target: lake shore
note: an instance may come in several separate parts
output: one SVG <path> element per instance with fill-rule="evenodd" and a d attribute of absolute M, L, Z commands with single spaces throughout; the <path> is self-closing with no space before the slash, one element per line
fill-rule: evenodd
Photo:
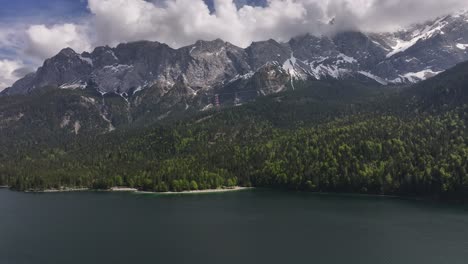
<path fill-rule="evenodd" d="M 199 194 L 218 193 L 233 192 L 246 190 L 255 189 L 252 187 L 244 187 L 236 186 L 238 187 L 228 188 L 213 189 L 199 190 L 186 191 L 178 192 L 156 192 L 138 191 L 135 193 L 142 194 L 157 194 L 168 195 L 187 194 Z"/>
<path fill-rule="evenodd" d="M 86 188 L 63 188 L 59 189 L 55 189 L 37 190 L 31 190 L 23 191 L 26 193 L 54 193 L 71 192 L 80 192 L 89 191 L 92 189 Z"/>
<path fill-rule="evenodd" d="M 136 192 L 139 190 L 135 188 L 125 187 L 112 187 L 108 190 L 104 190 L 106 191 L 113 192 Z"/>
<path fill-rule="evenodd" d="M 106 190 L 102 190 L 87 188 L 69 188 L 65 187 L 58 189 L 34 190 L 29 190 L 23 192 L 27 193 L 54 193 L 77 192 L 87 192 L 85 191 L 94 192 L 92 191 L 101 192 L 123 192 L 141 194 L 164 194 L 168 195 L 173 194 L 195 194 L 214 193 L 218 193 L 239 191 L 253 189 L 253 187 L 243 187 L 238 186 L 230 188 L 209 189 L 203 190 L 196 190 L 177 192 L 159 192 L 145 191 L 141 191 L 135 188 L 125 187 L 112 187 Z M 3 188 L 9 188 L 8 186 Z"/>

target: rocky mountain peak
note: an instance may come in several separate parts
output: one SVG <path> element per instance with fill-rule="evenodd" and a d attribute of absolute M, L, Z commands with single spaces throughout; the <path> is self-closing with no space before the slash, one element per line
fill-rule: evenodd
<path fill-rule="evenodd" d="M 249 63 L 253 69 L 258 69 L 267 63 L 276 61 L 282 64 L 289 58 L 290 58 L 291 52 L 289 45 L 278 42 L 272 39 L 265 41 L 254 42 L 245 50 L 249 57 Z"/>
<path fill-rule="evenodd" d="M 207 49 L 214 48 L 219 48 L 227 44 L 228 43 L 223 40 L 218 38 L 210 41 L 204 40 L 199 40 L 193 45 L 200 48 L 209 48 Z"/>
<path fill-rule="evenodd" d="M 71 48 L 69 47 L 66 48 L 62 49 L 58 54 L 57 56 L 72 57 L 79 55 Z"/>
<path fill-rule="evenodd" d="M 103 47 L 99 47 L 95 48 L 93 52 L 89 56 L 92 60 L 95 66 L 95 67 L 100 68 L 106 66 L 117 64 L 119 63 L 119 59 L 117 57 L 114 52 L 114 50 L 107 46 Z"/>

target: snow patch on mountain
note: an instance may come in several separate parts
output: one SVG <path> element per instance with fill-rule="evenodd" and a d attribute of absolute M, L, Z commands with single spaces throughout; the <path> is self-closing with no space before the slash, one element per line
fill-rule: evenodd
<path fill-rule="evenodd" d="M 249 73 L 243 74 L 242 75 L 240 74 L 236 75 L 235 77 L 225 83 L 225 84 L 229 84 L 241 79 L 243 80 L 247 80 L 253 77 L 255 73 L 252 71 L 247 72 Z"/>
<path fill-rule="evenodd" d="M 341 60 L 337 60 L 337 64 L 342 63 L 347 63 L 351 64 L 353 63 L 357 63 L 357 60 L 354 58 L 341 53 L 336 57 L 340 59 Z"/>
<path fill-rule="evenodd" d="M 74 135 L 78 135 L 81 128 L 80 120 L 79 122 L 78 120 L 76 121 L 75 122 L 73 126 L 73 132 L 76 134 Z"/>
<path fill-rule="evenodd" d="M 341 68 L 335 65 L 326 65 L 320 64 L 316 66 L 311 65 L 311 74 L 318 80 L 320 80 L 327 76 L 337 79 L 343 78 L 342 77 L 347 74 L 350 73 L 350 70 Z"/>
<path fill-rule="evenodd" d="M 139 85 L 141 86 L 139 86 L 134 90 L 133 94 L 135 94 L 139 92 L 143 91 L 144 87 L 143 89 L 143 86 Z"/>
<path fill-rule="evenodd" d="M 460 43 L 456 44 L 456 46 L 458 49 L 465 50 L 468 48 L 468 44 L 463 44 Z"/>
<path fill-rule="evenodd" d="M 443 71 L 437 71 L 439 72 L 434 71 L 432 69 L 428 69 L 418 72 L 410 72 L 403 75 L 401 76 L 410 82 L 415 83 L 435 76 L 442 72 Z"/>
<path fill-rule="evenodd" d="M 387 58 L 389 58 L 395 55 L 396 54 L 403 52 L 411 47 L 418 42 L 420 38 L 415 38 L 408 41 L 401 40 L 399 39 L 396 40 L 396 45 L 392 46 L 392 50 L 391 52 L 387 54 Z"/>
<path fill-rule="evenodd" d="M 79 58 L 83 61 L 87 63 L 92 66 L 93 66 L 93 60 L 90 58 L 84 57 L 80 55 L 79 54 Z"/>
<path fill-rule="evenodd" d="M 296 69 L 296 66 L 297 60 L 294 56 L 292 52 L 291 55 L 291 57 L 287 60 L 286 61 L 283 65 L 283 69 L 287 71 L 291 76 L 296 78 L 300 78 L 300 74 L 299 73 Z"/>
<path fill-rule="evenodd" d="M 195 46 L 191 48 L 189 52 L 190 56 L 191 55 L 193 51 L 198 47 Z"/>
<path fill-rule="evenodd" d="M 388 81 L 369 72 L 363 71 L 358 71 L 358 73 L 376 81 L 377 82 L 383 85 L 388 85 Z"/>
<path fill-rule="evenodd" d="M 117 62 L 119 60 L 115 54 L 114 51 L 110 50 L 106 50 L 106 53 L 109 53 Z"/>
<path fill-rule="evenodd" d="M 103 120 L 108 124 L 108 132 L 112 132 L 112 131 L 116 130 L 115 126 L 113 125 L 111 120 L 107 117 L 107 113 L 105 112 L 101 112 L 100 115 Z"/>
<path fill-rule="evenodd" d="M 124 71 L 132 69 L 135 66 L 131 65 L 127 65 L 119 64 L 117 65 L 112 65 L 103 67 L 103 70 L 109 72 L 115 73 Z"/>
<path fill-rule="evenodd" d="M 87 87 L 87 83 L 82 81 L 75 81 L 77 82 L 69 83 L 64 84 L 59 87 L 61 89 L 70 90 L 81 89 L 85 89 Z"/>
<path fill-rule="evenodd" d="M 94 98 L 85 96 L 81 96 L 81 99 L 86 103 L 91 104 L 95 104 L 96 102 L 96 100 Z"/>
<path fill-rule="evenodd" d="M 445 34 L 443 28 L 448 25 L 448 22 L 444 21 L 445 17 L 441 17 L 437 21 L 430 25 L 426 25 L 423 29 L 416 28 L 411 34 L 411 38 L 407 40 L 395 38 L 392 40 L 397 43 L 391 46 L 392 51 L 386 55 L 388 59 L 396 54 L 406 51 L 413 46 L 420 40 L 425 40 L 434 36 L 438 34 Z"/>
<path fill-rule="evenodd" d="M 212 109 L 214 107 L 213 104 L 209 104 L 207 105 L 200 110 L 202 111 L 206 111 Z"/>

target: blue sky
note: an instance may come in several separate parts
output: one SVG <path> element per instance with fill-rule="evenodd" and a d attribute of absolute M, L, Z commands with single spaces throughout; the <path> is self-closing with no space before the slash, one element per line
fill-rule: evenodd
<path fill-rule="evenodd" d="M 87 8 L 87 2 L 82 0 L 6 0 L 1 4 L 0 13 L 0 22 L 4 23 L 7 22 L 19 22 L 42 23 L 51 23 L 58 20 L 67 20 L 82 16 L 89 14 Z"/>
<path fill-rule="evenodd" d="M 72 20 L 86 16 L 90 14 L 87 8 L 87 0 L 3 0 L 0 9 L 0 23 L 13 22 L 47 23 L 53 23 L 56 21 Z M 239 7 L 246 4 L 251 5 L 266 5 L 266 0 L 235 0 Z M 213 0 L 204 0 L 212 10 L 213 8 Z"/>

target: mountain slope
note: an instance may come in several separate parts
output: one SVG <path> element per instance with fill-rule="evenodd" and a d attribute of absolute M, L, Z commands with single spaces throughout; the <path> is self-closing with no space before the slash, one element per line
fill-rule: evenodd
<path fill-rule="evenodd" d="M 467 25 L 468 17 L 468 13 L 464 12 L 442 17 L 395 33 L 374 35 L 372 38 L 388 50 L 386 61 L 378 65 L 375 71 L 375 75 L 384 75 L 390 72 L 394 72 L 394 75 L 395 81 L 403 81 L 407 80 L 413 82 L 425 79 L 452 67 L 456 64 L 467 60 L 467 51 L 464 44 L 468 43 L 468 29 Z"/>
<path fill-rule="evenodd" d="M 451 108 L 455 106 L 459 106 L 464 104 L 468 104 L 468 62 L 463 62 L 441 74 L 414 86 L 413 88 L 407 91 L 408 96 L 413 96 L 415 101 L 420 105 L 429 109 Z"/>
<path fill-rule="evenodd" d="M 294 82 L 295 90 L 289 90 L 258 98 L 255 102 L 236 107 L 230 107 L 215 111 L 196 112 L 177 121 L 141 128 L 128 128 L 101 135 L 85 135 L 59 142 L 32 144 L 19 148 L 10 144 L 1 144 L 0 184 L 8 184 L 20 190 L 52 188 L 63 186 L 81 186 L 99 188 L 120 185 L 155 191 L 201 189 L 235 185 L 262 186 L 300 190 L 431 196 L 454 199 L 468 199 L 468 145 L 467 72 L 465 63 L 417 85 L 401 90 L 370 87 L 358 82 L 326 81 Z M 441 83 L 445 89 L 440 97 Z"/>
<path fill-rule="evenodd" d="M 202 189 L 236 185 L 273 187 L 315 191 L 337 191 L 382 194 L 426 195 L 462 199 L 468 198 L 468 90 L 468 63 L 462 63 L 451 69 L 447 68 L 468 59 L 467 45 L 468 41 L 468 15 L 464 13 L 440 18 L 399 32 L 384 34 L 365 34 L 361 32 L 341 32 L 331 36 L 299 36 L 284 44 L 272 40 L 256 42 L 244 50 L 222 40 L 200 41 L 190 46 L 174 49 L 163 43 L 144 41 L 122 44 L 114 48 L 98 47 L 92 52 L 79 54 L 68 48 L 48 60 L 34 73 L 28 75 L 3 92 L 0 98 L 0 185 L 9 185 L 18 190 L 33 190 L 74 186 L 103 189 L 114 185 L 123 185 L 151 191 Z M 388 84 L 407 84 L 413 82 L 418 84 L 384 87 Z"/>

